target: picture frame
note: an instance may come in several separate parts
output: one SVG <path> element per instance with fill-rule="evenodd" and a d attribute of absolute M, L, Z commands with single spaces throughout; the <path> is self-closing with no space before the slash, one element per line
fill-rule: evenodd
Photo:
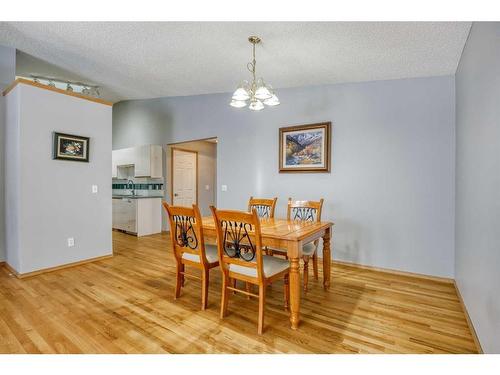
<path fill-rule="evenodd" d="M 53 159 L 61 160 L 85 162 L 89 162 L 89 144 L 90 138 L 82 136 L 68 134 L 55 132 L 53 134 Z"/>
<path fill-rule="evenodd" d="M 313 172 L 320 173 L 330 173 L 331 143 L 331 122 L 320 123 L 292 126 L 279 128 L 279 173 L 309 173 Z"/>

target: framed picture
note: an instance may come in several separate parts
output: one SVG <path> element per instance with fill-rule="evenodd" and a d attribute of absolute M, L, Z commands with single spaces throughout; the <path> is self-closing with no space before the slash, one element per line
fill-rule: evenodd
<path fill-rule="evenodd" d="M 330 172 L 330 143 L 331 122 L 320 123 L 288 127 L 279 128 L 279 172 Z"/>
<path fill-rule="evenodd" d="M 53 137 L 53 159 L 67 160 L 76 161 L 89 162 L 89 138 L 75 135 L 72 135 L 54 132 Z"/>

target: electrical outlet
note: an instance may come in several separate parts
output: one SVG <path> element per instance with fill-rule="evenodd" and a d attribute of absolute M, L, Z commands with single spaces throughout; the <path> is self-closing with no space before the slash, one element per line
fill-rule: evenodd
<path fill-rule="evenodd" d="M 96 185 L 92 185 L 92 193 L 94 194 L 98 193 L 98 186 Z"/>
<path fill-rule="evenodd" d="M 67 241 L 68 247 L 74 247 L 75 243 L 74 242 L 74 238 L 70 237 L 72 238 L 68 238 Z"/>
<path fill-rule="evenodd" d="M 206 191 L 210 190 L 210 186 L 209 185 L 205 185 L 205 190 L 208 190 Z"/>
<path fill-rule="evenodd" d="M 227 185 L 222 185 L 221 188 L 222 191 L 227 191 Z"/>

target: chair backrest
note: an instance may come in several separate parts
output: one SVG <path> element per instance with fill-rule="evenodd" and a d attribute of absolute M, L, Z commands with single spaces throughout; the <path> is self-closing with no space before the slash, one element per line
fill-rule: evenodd
<path fill-rule="evenodd" d="M 252 212 L 253 208 L 256 210 L 257 214 L 260 218 L 274 218 L 274 213 L 277 200 L 277 197 L 271 199 L 267 199 L 250 197 L 248 204 L 248 212 Z"/>
<path fill-rule="evenodd" d="M 168 215 L 170 226 L 170 234 L 175 257 L 179 262 L 184 252 L 194 254 L 200 256 L 201 263 L 207 265 L 208 263 L 206 256 L 205 249 L 201 215 L 198 206 L 193 204 L 193 207 L 173 206 L 169 205 L 165 202 L 162 203 Z"/>
<path fill-rule="evenodd" d="M 321 215 L 323 202 L 323 198 L 318 201 L 308 201 L 292 200 L 292 198 L 288 198 L 287 220 L 312 221 L 321 221 Z"/>
<path fill-rule="evenodd" d="M 227 210 L 217 210 L 213 205 L 211 208 L 216 228 L 219 263 L 222 270 L 227 277 L 229 270 L 229 265 L 234 264 L 238 266 L 256 269 L 257 277 L 260 281 L 264 278 L 263 269 L 260 220 L 255 209 L 250 213 L 241 211 Z"/>

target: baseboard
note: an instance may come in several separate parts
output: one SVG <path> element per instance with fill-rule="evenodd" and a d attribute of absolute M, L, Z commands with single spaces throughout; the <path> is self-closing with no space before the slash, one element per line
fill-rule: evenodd
<path fill-rule="evenodd" d="M 13 274 L 18 278 L 22 279 L 35 276 L 46 273 L 51 272 L 81 265 L 102 260 L 108 259 L 113 257 L 113 254 L 107 255 L 88 259 L 58 266 L 43 269 L 26 273 L 20 273 L 13 269 L 9 264 L 5 262 L 4 266 Z"/>
<path fill-rule="evenodd" d="M 401 276 L 407 276 L 434 281 L 446 283 L 450 284 L 454 284 L 454 279 L 423 274 L 409 272 L 377 267 L 358 264 L 349 262 L 334 260 L 331 264 L 336 264 L 353 267 L 357 268 L 381 272 L 388 273 Z"/>
<path fill-rule="evenodd" d="M 467 309 L 460 292 L 458 286 L 454 280 L 454 286 L 464 313 L 465 315 L 468 326 L 475 343 L 478 353 L 482 354 L 484 353 L 481 346 L 480 342 L 475 329 L 473 325 L 472 321 L 468 313 Z"/>

